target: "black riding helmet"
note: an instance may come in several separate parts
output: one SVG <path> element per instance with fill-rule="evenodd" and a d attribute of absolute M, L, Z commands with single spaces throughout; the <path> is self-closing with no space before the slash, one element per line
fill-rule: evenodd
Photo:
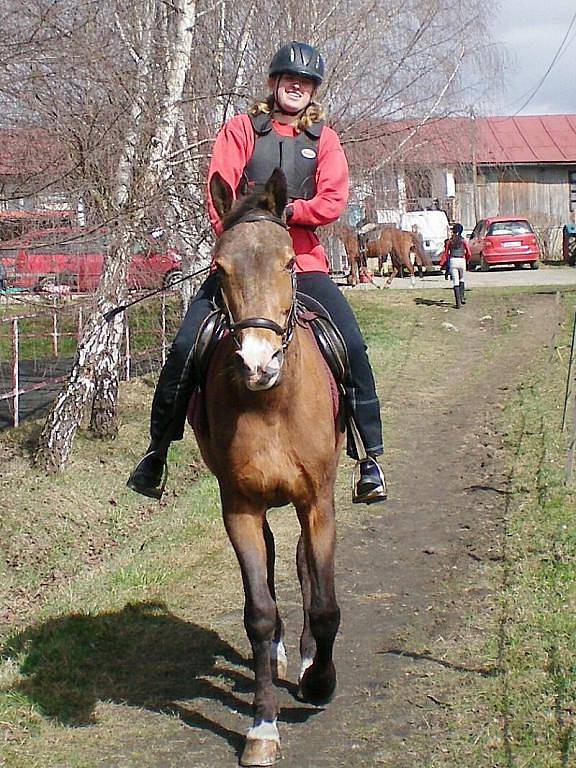
<path fill-rule="evenodd" d="M 322 82 L 324 74 L 324 61 L 319 52 L 309 44 L 293 41 L 279 49 L 274 55 L 269 66 L 269 77 L 285 74 L 292 74 L 310 78 L 319 86 Z"/>
<path fill-rule="evenodd" d="M 455 223 L 452 227 L 452 232 L 457 235 L 462 235 L 463 231 L 463 225 L 459 223 Z"/>

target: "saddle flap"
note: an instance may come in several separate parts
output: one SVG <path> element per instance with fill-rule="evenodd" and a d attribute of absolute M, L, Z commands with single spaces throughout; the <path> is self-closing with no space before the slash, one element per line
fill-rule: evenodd
<path fill-rule="evenodd" d="M 343 389 L 349 368 L 347 349 L 343 337 L 330 318 L 317 312 L 306 309 L 300 309 L 298 313 L 298 319 L 308 324 L 313 333 L 319 348 L 330 369 L 339 388 Z"/>
<path fill-rule="evenodd" d="M 216 309 L 205 318 L 200 327 L 193 349 L 193 364 L 199 375 L 199 380 L 201 385 L 204 383 L 210 359 L 218 342 L 228 333 L 227 327 L 224 315 L 221 309 Z"/>

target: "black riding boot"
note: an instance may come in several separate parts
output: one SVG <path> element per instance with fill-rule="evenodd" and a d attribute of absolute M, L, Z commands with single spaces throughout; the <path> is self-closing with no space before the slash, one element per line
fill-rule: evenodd
<path fill-rule="evenodd" d="M 308 308 L 329 316 L 342 335 L 348 353 L 349 365 L 349 375 L 346 382 L 346 410 L 349 415 L 347 449 L 348 455 L 359 462 L 360 477 L 353 489 L 353 502 L 358 503 L 372 503 L 386 500 L 386 486 L 384 475 L 375 458 L 383 453 L 380 408 L 373 375 L 367 354 L 367 349 L 356 319 L 347 301 L 328 275 L 321 273 L 304 273 L 298 275 L 298 297 Z"/>
<path fill-rule="evenodd" d="M 461 296 L 460 287 L 459 285 L 455 285 L 453 288 L 456 304 L 456 309 L 460 309 L 462 305 L 462 300 Z"/>
<path fill-rule="evenodd" d="M 167 454 L 169 443 L 162 445 L 156 441 L 152 440 L 144 456 L 137 465 L 130 475 L 127 484 L 128 487 L 142 495 L 159 500 L 163 493 L 165 487 L 167 476 Z"/>
<path fill-rule="evenodd" d="M 459 287 L 460 291 L 461 303 L 464 304 L 466 303 L 465 294 L 465 283 L 461 281 Z"/>
<path fill-rule="evenodd" d="M 152 404 L 150 427 L 151 440 L 146 453 L 132 472 L 127 482 L 128 487 L 141 494 L 151 498 L 160 499 L 164 490 L 167 476 L 167 452 L 172 441 L 179 440 L 183 437 L 189 400 L 197 384 L 197 376 L 193 366 L 192 352 L 199 330 L 203 322 L 213 309 L 213 298 L 219 286 L 219 277 L 212 273 L 204 282 L 191 303 L 161 371 Z"/>

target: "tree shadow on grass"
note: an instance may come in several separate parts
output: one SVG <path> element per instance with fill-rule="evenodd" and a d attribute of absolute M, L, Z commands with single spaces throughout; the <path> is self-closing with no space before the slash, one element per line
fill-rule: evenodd
<path fill-rule="evenodd" d="M 43 714 L 69 727 L 95 723 L 95 709 L 98 701 L 108 701 L 178 716 L 189 725 L 211 731 L 228 742 L 240 754 L 244 737 L 196 709 L 194 703 L 196 699 L 208 700 L 251 718 L 252 706 L 243 696 L 253 691 L 253 682 L 248 660 L 212 630 L 184 621 L 168 611 L 162 602 L 127 604 L 121 611 L 94 615 L 74 614 L 49 620 L 15 635 L 0 651 L 2 659 L 18 659 L 22 678 L 15 687 L 15 692 L 25 695 Z M 283 721 L 301 722 L 320 710 L 314 708 L 296 707 L 284 712 Z"/>

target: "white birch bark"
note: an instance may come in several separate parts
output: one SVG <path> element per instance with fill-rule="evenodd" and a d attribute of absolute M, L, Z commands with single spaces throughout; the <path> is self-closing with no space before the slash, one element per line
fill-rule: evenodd
<path fill-rule="evenodd" d="M 152 133 L 146 145 L 142 170 L 136 167 L 139 147 L 144 143 L 144 96 L 157 52 L 153 44 L 154 26 L 157 20 L 160 0 L 146 0 L 146 12 L 140 17 L 143 21 L 140 50 L 136 51 L 139 89 L 133 103 L 131 117 L 117 171 L 114 199 L 119 220 L 115 245 L 105 262 L 94 311 L 85 326 L 70 376 L 51 409 L 40 437 L 36 457 L 37 465 L 49 472 L 60 471 L 70 455 L 75 435 L 90 398 L 93 404 L 91 427 L 99 436 L 114 436 L 116 432 L 116 406 L 123 321 L 120 315 L 108 324 L 103 317 L 105 312 L 122 302 L 125 292 L 126 278 L 130 260 L 130 242 L 134 231 L 144 216 L 146 204 L 158 190 L 165 165 L 166 155 L 173 138 L 189 62 L 196 9 L 196 0 L 173 0 L 167 16 L 170 27 L 167 37 L 170 47 L 165 54 L 167 65 L 164 88 Z"/>

